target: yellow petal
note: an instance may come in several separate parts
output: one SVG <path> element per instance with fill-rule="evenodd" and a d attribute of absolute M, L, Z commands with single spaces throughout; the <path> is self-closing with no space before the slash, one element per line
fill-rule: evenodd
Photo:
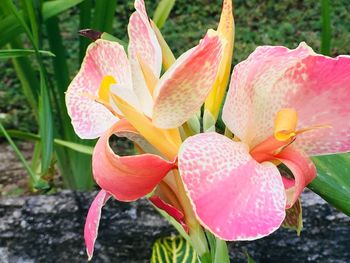
<path fill-rule="evenodd" d="M 234 21 L 232 9 L 232 0 L 224 0 L 220 21 L 218 28 L 218 32 L 226 39 L 227 43 L 225 47 L 224 52 L 223 58 L 221 62 L 219 71 L 214 86 L 205 103 L 205 108 L 211 113 L 215 120 L 217 119 L 224 96 L 229 79 L 231 68 L 232 58 L 233 54 L 234 40 Z"/>
<path fill-rule="evenodd" d="M 159 79 L 155 76 L 151 68 L 145 62 L 141 57 L 142 56 L 137 55 L 137 58 L 141 68 L 146 84 L 149 91 L 153 98 L 153 92 L 157 84 Z"/>
<path fill-rule="evenodd" d="M 152 121 L 143 114 L 135 109 L 116 95 L 112 94 L 112 98 L 115 103 L 125 117 L 143 137 L 170 160 L 177 156 L 178 150 L 181 144 L 181 140 L 180 135 L 177 129 L 165 130 L 160 129 L 153 126 Z"/>

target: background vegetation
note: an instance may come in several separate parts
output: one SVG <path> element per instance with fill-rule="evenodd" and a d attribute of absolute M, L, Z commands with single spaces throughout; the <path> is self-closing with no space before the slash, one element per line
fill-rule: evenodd
<path fill-rule="evenodd" d="M 259 45 L 282 45 L 292 48 L 296 47 L 301 40 L 307 42 L 315 51 L 320 52 L 321 42 L 321 1 L 309 0 L 286 0 L 282 1 L 266 0 L 262 1 L 256 0 L 235 0 L 236 38 L 234 60 L 234 64 L 244 59 Z M 163 34 L 176 55 L 179 55 L 197 43 L 208 28 L 216 28 L 221 8 L 221 0 L 195 0 L 191 1 L 177 0 L 169 18 L 162 29 Z M 20 83 L 13 69 L 11 61 L 0 61 L 0 119 L 8 129 L 12 128 L 35 132 L 37 128 L 33 119 L 32 112 L 21 90 Z M 332 4 L 332 40 L 331 55 L 350 54 L 350 6 L 348 0 L 334 0 Z M 78 8 L 73 8 L 58 16 L 67 58 L 69 62 L 71 78 L 78 69 L 79 51 L 79 12 Z M 129 16 L 133 10 L 133 1 L 117 0 L 115 16 L 113 23 L 113 29 L 108 32 L 127 42 L 127 34 L 126 30 Z M 158 1 L 146 0 L 147 9 L 152 16 Z M 53 70 L 48 63 L 48 74 L 52 76 Z M 48 49 L 47 37 L 43 44 Z"/>

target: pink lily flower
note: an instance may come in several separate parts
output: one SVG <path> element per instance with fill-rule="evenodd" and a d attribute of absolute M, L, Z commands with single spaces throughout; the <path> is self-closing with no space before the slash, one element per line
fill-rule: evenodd
<path fill-rule="evenodd" d="M 294 204 L 305 187 L 309 183 L 316 177 L 316 170 L 309 156 L 348 152 L 350 148 L 350 56 L 341 56 L 334 58 L 319 55 L 302 42 L 296 49 L 290 50 L 284 47 L 263 46 L 256 49 L 247 59 L 236 66 L 232 74 L 230 87 L 223 110 L 223 120 L 234 136 L 233 140 L 217 133 L 204 133 L 188 138 L 182 145 L 178 158 L 179 171 L 197 218 L 201 224 L 219 238 L 226 240 L 254 240 L 267 235 L 278 229 L 285 218 L 285 210 Z M 294 178 L 282 177 L 277 165 L 282 164 L 289 168 Z"/>
<path fill-rule="evenodd" d="M 102 207 L 111 196 L 121 201 L 134 201 L 148 194 L 159 185 L 160 194 L 150 200 L 157 206 L 165 210 L 186 227 L 183 222 L 184 216 L 180 202 L 172 194 L 176 190 L 172 181 L 167 179 L 167 175 L 174 169 L 178 151 L 182 142 L 178 128 L 196 113 L 205 100 L 216 80 L 226 41 L 218 32 L 210 29 L 199 44 L 179 57 L 162 76 L 160 76 L 162 61 L 161 49 L 148 18 L 143 0 L 135 0 L 135 12 L 131 15 L 128 27 L 129 38 L 128 55 L 119 43 L 98 39 L 89 46 L 80 70 L 69 86 L 66 96 L 66 104 L 76 133 L 82 138 L 89 139 L 100 137 L 95 147 L 93 155 L 93 175 L 97 183 L 102 189 L 93 202 L 87 216 L 84 233 L 88 256 L 92 258 Z M 113 152 L 109 144 L 109 138 L 114 134 L 132 139 L 143 154 L 132 156 L 119 156 Z M 165 191 L 161 191 L 163 181 L 170 194 L 166 195 Z M 172 204 L 164 203 L 168 201 Z"/>

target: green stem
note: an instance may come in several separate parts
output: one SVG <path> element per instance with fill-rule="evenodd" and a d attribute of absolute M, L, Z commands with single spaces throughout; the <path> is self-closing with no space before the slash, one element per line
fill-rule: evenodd
<path fill-rule="evenodd" d="M 189 235 L 192 241 L 192 245 L 196 251 L 200 258 L 205 255 L 209 253 L 208 244 L 203 229 L 197 219 L 195 215 L 191 204 L 189 199 L 186 194 L 182 181 L 179 174 L 178 170 L 173 170 L 178 192 L 178 198 L 184 210 L 185 217 L 185 221 L 189 229 Z"/>

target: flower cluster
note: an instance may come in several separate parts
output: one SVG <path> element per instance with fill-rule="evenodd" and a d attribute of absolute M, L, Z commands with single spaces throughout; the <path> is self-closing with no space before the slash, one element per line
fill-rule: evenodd
<path fill-rule="evenodd" d="M 143 0 L 135 0 L 135 12 L 131 15 L 128 30 L 129 37 L 128 54 L 118 42 L 100 39 L 90 44 L 80 70 L 70 85 L 66 94 L 66 103 L 75 131 L 81 138 L 88 139 L 99 138 L 93 154 L 93 174 L 96 182 L 102 189 L 93 201 L 86 220 L 85 237 L 88 255 L 92 256 L 102 207 L 111 196 L 118 200 L 129 202 L 147 196 L 152 203 L 176 219 L 193 241 L 194 246 L 199 254 L 207 249 L 200 242 L 203 227 L 222 240 L 253 240 L 267 235 L 279 228 L 286 216 L 286 210 L 292 207 L 307 184 L 316 177 L 316 168 L 308 156 L 350 151 L 350 57 L 344 56 L 333 58 L 318 55 L 303 42 L 294 50 L 279 46 L 263 46 L 258 48 L 244 61 L 235 66 L 222 112 L 222 119 L 226 126 L 225 136 L 215 132 L 215 123 L 218 117 L 230 76 L 234 37 L 234 25 L 231 0 L 225 0 L 217 30 L 210 29 L 198 45 L 192 48 L 175 60 L 169 48 L 156 27 L 148 18 Z M 134 142 L 139 154 L 131 156 L 118 156 L 109 146 L 109 138 L 113 135 L 128 138 Z"/>

